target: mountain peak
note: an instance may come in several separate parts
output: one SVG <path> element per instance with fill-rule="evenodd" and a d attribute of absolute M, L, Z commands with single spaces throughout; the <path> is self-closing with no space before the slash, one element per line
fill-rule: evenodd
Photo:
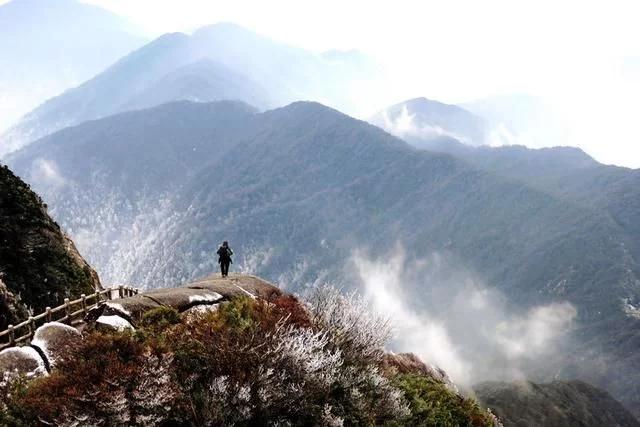
<path fill-rule="evenodd" d="M 420 148 L 429 148 L 433 142 L 442 142 L 443 139 L 456 141 L 473 146 L 485 144 L 485 125 L 483 119 L 458 106 L 444 103 L 423 97 L 417 97 L 391 106 L 381 111 L 369 119 L 370 122 Z"/>
<path fill-rule="evenodd" d="M 196 30 L 192 35 L 197 37 L 200 36 L 223 35 L 249 35 L 257 37 L 261 37 L 258 34 L 242 26 L 232 22 L 224 21 L 202 27 Z"/>

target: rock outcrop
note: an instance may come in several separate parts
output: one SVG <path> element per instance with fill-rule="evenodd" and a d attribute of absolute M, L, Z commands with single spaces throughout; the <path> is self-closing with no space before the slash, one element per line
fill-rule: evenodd
<path fill-rule="evenodd" d="M 22 375 L 28 378 L 33 378 L 45 375 L 47 374 L 45 363 L 38 351 L 32 347 L 26 346 L 24 347 L 14 347 L 0 351 L 0 383 L 4 383 L 11 379 L 15 376 Z"/>
<path fill-rule="evenodd" d="M 85 319 L 86 323 L 95 323 L 103 325 L 109 325 L 117 329 L 121 329 L 135 326 L 147 312 L 163 307 L 170 307 L 182 313 L 194 308 L 211 307 L 238 297 L 247 296 L 253 298 L 260 298 L 268 300 L 272 297 L 282 295 L 282 291 L 269 283 L 255 276 L 240 274 L 230 274 L 226 279 L 215 275 L 175 288 L 158 289 L 141 293 L 132 297 L 119 299 L 105 302 L 90 310 Z"/>
<path fill-rule="evenodd" d="M 87 314 L 86 321 L 94 326 L 119 330 L 134 329 L 136 325 L 148 311 L 163 307 L 169 307 L 181 312 L 209 309 L 238 297 L 246 297 L 268 299 L 284 294 L 278 288 L 263 280 L 252 275 L 232 274 L 226 278 L 212 276 L 176 288 L 158 289 L 127 298 L 123 298 L 101 303 Z M 82 341 L 82 335 L 76 328 L 57 322 L 50 322 L 38 328 L 29 346 L 8 348 L 0 352 L 0 373 L 7 375 L 22 375 L 28 377 L 34 377 L 44 375 L 53 368 L 60 359 L 70 355 L 69 350 Z"/>
<path fill-rule="evenodd" d="M 30 187 L 14 174 L 5 166 L 0 166 L 0 281 L 0 330 L 4 329 L 10 324 L 15 324 L 26 319 L 29 310 L 39 314 L 48 306 L 56 306 L 62 303 L 65 298 L 76 298 L 82 294 L 90 294 L 101 288 L 97 274 L 80 255 L 71 241 L 60 229 L 57 223 L 52 220 L 47 213 L 46 206 Z"/>

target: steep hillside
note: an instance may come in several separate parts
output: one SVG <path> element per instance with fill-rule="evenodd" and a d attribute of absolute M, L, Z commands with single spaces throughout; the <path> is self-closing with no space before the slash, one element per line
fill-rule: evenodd
<path fill-rule="evenodd" d="M 143 44 L 145 40 L 137 35 L 137 29 L 125 20 L 103 9 L 73 0 L 13 0 L 0 7 L 0 53 L 0 133 L 21 116 L 45 100 L 81 83 Z M 0 156 L 16 148 L 7 141 L 0 143 Z"/>
<path fill-rule="evenodd" d="M 59 227 L 48 215 L 40 198 L 30 190 L 29 186 L 14 175 L 5 165 L 0 167 L 0 329 L 5 329 L 8 324 L 25 320 L 26 308 L 38 313 L 43 312 L 45 307 L 61 304 L 66 297 L 76 297 L 83 293 L 88 294 L 93 293 L 100 285 L 97 275 L 81 257 L 70 240 L 61 232 Z"/>
<path fill-rule="evenodd" d="M 99 323 L 87 325 L 83 338 L 73 340 L 61 351 L 51 375 L 25 384 L 18 381 L 19 393 L 6 384 L 15 378 L 5 371 L 0 387 L 0 425 L 75 424 L 79 419 L 84 424 L 220 426 L 225 425 L 267 426 L 272 425 L 441 425 L 501 427 L 495 417 L 471 399 L 461 395 L 446 381 L 441 372 L 426 365 L 414 356 L 385 354 L 384 346 L 390 335 L 390 328 L 383 318 L 371 312 L 362 298 L 347 297 L 330 287 L 314 288 L 302 302 L 254 276 L 232 275 L 227 278 L 209 277 L 184 287 L 142 294 L 102 306 L 103 310 L 114 309 L 128 327 L 121 331 L 98 329 Z M 0 369 L 14 353 L 0 352 Z"/>
<path fill-rule="evenodd" d="M 625 252 L 635 259 L 640 259 L 640 171 L 624 168 L 600 164 L 581 150 L 573 147 L 559 147 L 536 149 L 531 149 L 521 146 L 485 147 L 465 147 L 455 143 L 449 144 L 431 144 L 428 149 L 453 155 L 479 168 L 511 179 L 515 179 L 527 185 L 562 199 L 571 201 L 586 208 L 600 211 L 611 217 L 624 232 L 624 240 Z M 633 305 L 639 301 L 630 301 Z"/>
<path fill-rule="evenodd" d="M 488 143 L 486 136 L 488 131 L 486 122 L 481 118 L 460 107 L 424 98 L 416 98 L 393 105 L 371 117 L 368 121 L 390 133 L 395 135 L 420 148 L 428 148 L 428 145 L 442 141 L 459 141 L 467 145 L 476 146 Z"/>
<path fill-rule="evenodd" d="M 640 297 L 637 261 L 627 252 L 627 231 L 605 211 L 535 189 L 519 181 L 476 168 L 449 155 L 417 150 L 375 127 L 314 103 L 295 103 L 287 107 L 258 114 L 237 103 L 192 104 L 180 103 L 124 114 L 70 128 L 41 140 L 10 158 L 10 163 L 50 201 L 53 212 L 108 282 L 126 282 L 155 287 L 193 279 L 218 269 L 213 253 L 220 240 L 229 240 L 238 254 L 235 266 L 283 283 L 302 284 L 320 277 L 358 284 L 349 263 L 356 248 L 385 256 L 398 241 L 416 262 L 438 251 L 457 261 L 507 297 L 511 307 L 522 309 L 556 301 L 570 301 L 577 309 L 576 332 L 577 346 L 553 361 L 553 369 L 569 377 L 579 376 L 604 386 L 627 403 L 637 404 L 635 355 L 640 343 L 635 317 L 628 315 Z M 417 306 L 441 311 L 438 302 L 426 298 L 423 281 L 405 289 Z M 507 365 L 497 355 L 496 366 Z"/>
<path fill-rule="evenodd" d="M 537 426 L 554 427 L 577 426 L 598 426 L 625 427 L 640 426 L 640 422 L 621 404 L 607 393 L 581 381 L 571 381 L 565 382 L 555 381 L 548 384 L 535 384 L 530 382 L 521 384 L 510 384 L 495 382 L 482 383 L 475 387 L 478 398 L 496 414 L 505 426 Z"/>

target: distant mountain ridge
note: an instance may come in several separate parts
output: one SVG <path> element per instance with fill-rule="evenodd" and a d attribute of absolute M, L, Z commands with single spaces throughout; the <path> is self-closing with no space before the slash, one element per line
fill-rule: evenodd
<path fill-rule="evenodd" d="M 181 33 L 166 34 L 125 57 L 94 78 L 71 90 L 46 102 L 26 115 L 0 137 L 0 147 L 7 147 L 4 154 L 63 128 L 129 110 L 150 107 L 178 100 L 205 102 L 224 100 L 240 100 L 261 109 L 265 109 L 301 99 L 316 99 L 335 105 L 347 106 L 349 102 L 358 102 L 350 97 L 349 86 L 367 78 L 369 67 L 374 68 L 361 54 L 345 53 L 338 58 L 326 59 L 303 49 L 275 42 L 234 24 L 222 23 L 198 29 L 191 37 Z"/>
<path fill-rule="evenodd" d="M 264 90 L 248 79 L 219 64 L 206 60 L 196 60 L 190 45 L 190 38 L 181 33 L 163 35 L 149 44 L 125 57 L 99 75 L 76 88 L 48 101 L 29 114 L 0 138 L 1 143 L 13 146 L 19 146 L 66 127 L 129 110 L 138 109 L 187 98 L 204 102 L 228 98 L 248 101 L 260 107 L 268 105 L 268 96 Z"/>
<path fill-rule="evenodd" d="M 487 143 L 486 136 L 487 131 L 484 119 L 469 112 L 461 107 L 423 98 L 415 98 L 393 105 L 371 117 L 368 121 L 395 135 L 420 148 L 428 148 L 430 144 L 436 144 L 446 141 L 459 141 L 466 145 L 477 146 Z"/>
<path fill-rule="evenodd" d="M 13 0 L 0 6 L 0 72 L 0 133 L 21 116 L 45 100 L 61 93 L 67 88 L 75 86 L 92 77 L 123 56 L 146 42 L 137 28 L 117 15 L 100 8 L 73 0 Z M 0 156 L 16 147 L 7 147 L 7 141 L 1 141 L 0 146 Z"/>

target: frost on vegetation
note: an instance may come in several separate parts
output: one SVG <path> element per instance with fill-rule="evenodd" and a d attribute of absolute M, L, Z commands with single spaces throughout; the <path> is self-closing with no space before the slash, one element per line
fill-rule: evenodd
<path fill-rule="evenodd" d="M 173 382 L 171 371 L 171 367 L 173 360 L 172 355 L 166 355 L 162 357 L 149 353 L 145 355 L 146 359 L 144 367 L 135 384 L 135 387 L 131 394 L 131 402 L 136 415 L 135 420 L 135 424 L 140 425 L 155 425 L 160 423 L 167 418 L 169 410 L 177 396 L 178 392 Z"/>
<path fill-rule="evenodd" d="M 271 247 L 261 248 L 250 246 L 242 249 L 242 260 L 239 264 L 238 271 L 244 274 L 248 274 L 257 275 L 264 268 L 268 266 L 273 255 L 274 249 Z"/>
<path fill-rule="evenodd" d="M 360 401 L 364 401 L 365 397 L 372 394 L 379 396 L 374 409 L 378 417 L 386 418 L 401 418 L 407 416 L 410 412 L 405 400 L 402 392 L 391 384 L 391 382 L 381 373 L 376 365 L 371 364 L 364 367 L 354 366 L 350 366 L 342 371 L 339 380 L 341 387 L 350 391 L 351 399 L 356 402 Z"/>
<path fill-rule="evenodd" d="M 363 298 L 354 292 L 343 295 L 338 288 L 328 285 L 312 287 L 306 297 L 310 309 L 315 323 L 329 331 L 332 340 L 342 351 L 346 359 L 353 358 L 370 361 L 379 361 L 384 353 L 384 347 L 391 337 L 392 332 L 390 323 L 388 319 L 373 312 Z"/>
<path fill-rule="evenodd" d="M 280 274 L 276 281 L 281 289 L 287 289 L 295 287 L 310 288 L 320 285 L 329 275 L 329 270 L 318 270 L 318 266 L 313 264 L 306 258 L 301 259 L 297 259 L 289 268 L 284 268 L 284 273 Z M 313 270 L 313 281 L 308 281 L 307 279 Z"/>
<path fill-rule="evenodd" d="M 301 370 L 306 381 L 312 380 L 317 383 L 327 386 L 335 380 L 342 363 L 342 356 L 340 350 L 328 351 L 329 335 L 325 332 L 316 332 L 310 329 L 304 329 L 298 328 L 293 325 L 285 326 L 281 323 L 277 327 L 274 337 L 277 343 L 272 352 L 272 357 L 287 362 Z"/>
<path fill-rule="evenodd" d="M 636 319 L 640 319 L 640 307 L 631 303 L 629 298 L 626 298 L 622 299 L 623 309 L 623 310 L 628 317 L 631 317 Z"/>
<path fill-rule="evenodd" d="M 157 425 L 166 420 L 174 402 L 178 395 L 178 391 L 173 382 L 171 367 L 173 359 L 170 355 L 155 355 L 149 351 L 145 355 L 134 381 L 127 378 L 117 379 L 111 379 L 93 392 L 84 395 L 82 405 L 64 408 L 62 414 L 56 421 L 56 425 L 74 426 L 87 425 L 104 425 L 104 420 L 109 420 L 109 425 Z"/>
<path fill-rule="evenodd" d="M 194 316 L 199 316 L 208 313 L 218 311 L 220 304 L 201 304 L 192 307 L 182 313 L 190 319 Z"/>
<path fill-rule="evenodd" d="M 322 417 L 321 420 L 321 424 L 326 427 L 343 427 L 344 421 L 342 418 L 337 416 L 332 413 L 332 407 L 328 404 L 323 407 Z"/>

